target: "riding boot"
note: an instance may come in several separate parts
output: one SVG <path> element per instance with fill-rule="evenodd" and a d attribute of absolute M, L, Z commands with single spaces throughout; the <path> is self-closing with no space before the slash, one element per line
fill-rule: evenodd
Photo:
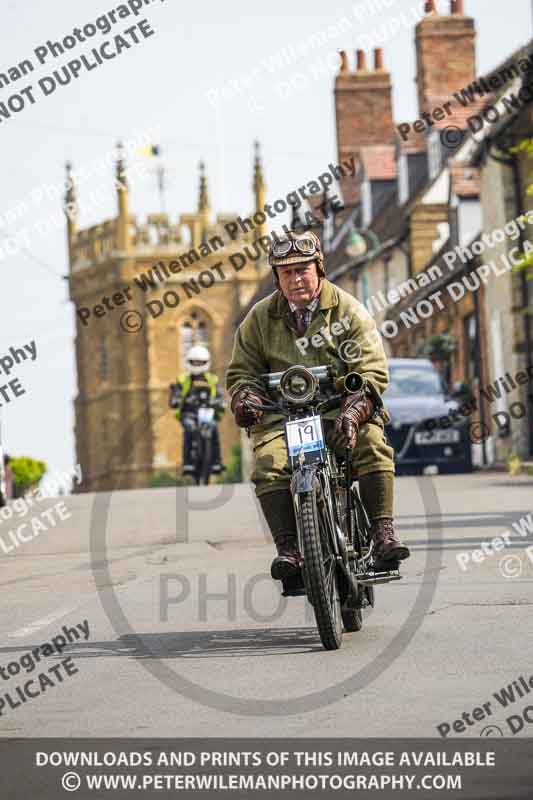
<path fill-rule="evenodd" d="M 271 564 L 271 575 L 273 579 L 280 580 L 298 574 L 300 566 L 300 556 L 298 548 L 296 529 L 296 523 L 292 498 L 289 489 L 275 491 L 259 497 L 260 503 L 271 532 L 278 554 Z"/>
<path fill-rule="evenodd" d="M 392 569 L 397 568 L 398 562 L 407 558 L 410 556 L 409 548 L 401 542 L 394 530 L 394 526 L 392 518 L 381 518 L 372 522 L 371 531 L 375 549 L 375 567 L 377 571 Z"/>
<path fill-rule="evenodd" d="M 359 483 L 362 502 L 366 510 L 371 523 L 371 533 L 374 546 L 374 555 L 375 567 L 377 571 L 384 571 L 397 568 L 399 561 L 408 558 L 410 554 L 408 547 L 402 543 L 394 532 L 393 514 L 394 476 L 392 472 L 376 472 L 361 476 Z"/>

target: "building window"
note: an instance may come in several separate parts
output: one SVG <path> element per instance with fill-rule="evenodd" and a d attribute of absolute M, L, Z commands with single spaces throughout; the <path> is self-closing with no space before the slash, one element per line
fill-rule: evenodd
<path fill-rule="evenodd" d="M 429 179 L 431 180 L 436 177 L 440 170 L 442 165 L 441 158 L 441 151 L 440 132 L 437 130 L 430 133 L 428 137 L 428 159 Z"/>
<path fill-rule="evenodd" d="M 180 360 L 182 368 L 184 368 L 186 355 L 189 349 L 195 345 L 203 345 L 209 348 L 209 335 L 207 322 L 196 312 L 192 312 L 182 323 L 180 327 Z"/>
<path fill-rule="evenodd" d="M 408 161 L 406 154 L 405 153 L 400 156 L 398 163 L 398 201 L 399 205 L 402 205 L 408 201 L 409 197 Z"/>

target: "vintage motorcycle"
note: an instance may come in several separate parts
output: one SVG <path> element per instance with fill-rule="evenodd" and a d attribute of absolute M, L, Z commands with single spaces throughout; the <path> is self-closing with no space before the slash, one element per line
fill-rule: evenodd
<path fill-rule="evenodd" d="M 320 638 L 327 651 L 341 647 L 343 630 L 350 632 L 359 631 L 363 623 L 362 610 L 375 604 L 374 585 L 401 579 L 398 568 L 377 572 L 374 563 L 369 521 L 351 471 L 351 452 L 348 447 L 340 460 L 326 444 L 321 414 L 339 406 L 345 393 L 360 391 L 364 380 L 355 372 L 337 379 L 330 366 L 312 367 L 294 366 L 281 373 L 272 373 L 261 376 L 271 398 L 273 394 L 277 398 L 260 406 L 248 401 L 249 406 L 285 416 L 285 435 L 289 464 L 292 474 L 290 487 L 294 505 L 301 562 L 301 574 L 283 580 L 283 596 L 306 595 L 313 607 Z"/>
<path fill-rule="evenodd" d="M 213 430 L 217 424 L 215 416 L 217 401 L 213 402 L 208 390 L 202 390 L 189 402 L 190 407 L 184 415 L 183 425 L 189 429 L 192 435 L 191 454 L 191 462 L 194 468 L 193 477 L 196 485 L 208 485 L 213 464 Z M 170 386 L 171 391 L 170 406 L 174 408 L 178 407 L 180 400 L 179 390 L 176 384 Z"/>

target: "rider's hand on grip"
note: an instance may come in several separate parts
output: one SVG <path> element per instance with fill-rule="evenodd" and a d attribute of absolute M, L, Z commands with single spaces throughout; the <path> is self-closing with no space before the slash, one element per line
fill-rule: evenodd
<path fill-rule="evenodd" d="M 348 395 L 342 402 L 339 415 L 336 421 L 336 430 L 343 433 L 347 440 L 348 445 L 351 449 L 355 448 L 360 427 L 368 421 L 374 412 L 374 405 L 370 397 L 367 396 L 365 392 L 361 391 Z"/>
<path fill-rule="evenodd" d="M 240 427 L 245 428 L 251 427 L 259 422 L 263 416 L 264 412 L 259 409 L 252 408 L 247 401 L 250 401 L 255 404 L 262 405 L 265 399 L 253 388 L 243 387 L 234 394 L 231 401 L 231 409 L 235 417 L 236 424 Z"/>

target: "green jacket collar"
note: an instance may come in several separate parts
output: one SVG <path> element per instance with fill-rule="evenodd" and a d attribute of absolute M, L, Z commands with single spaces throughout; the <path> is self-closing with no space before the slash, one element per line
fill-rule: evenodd
<path fill-rule="evenodd" d="M 327 280 L 324 280 L 320 294 L 319 310 L 323 310 L 335 307 L 339 304 L 339 295 L 334 285 Z M 268 307 L 268 312 L 269 316 L 277 318 L 287 317 L 290 313 L 290 308 L 288 302 L 279 290 L 274 293 Z"/>

